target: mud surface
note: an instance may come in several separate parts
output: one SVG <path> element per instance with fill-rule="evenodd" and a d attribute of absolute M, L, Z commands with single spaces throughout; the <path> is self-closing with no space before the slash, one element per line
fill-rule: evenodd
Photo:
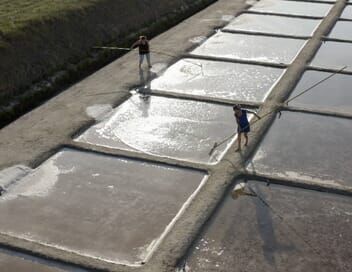
<path fill-rule="evenodd" d="M 315 88 L 291 102 L 290 105 L 297 106 L 303 106 L 307 108 L 320 110 L 325 109 L 338 112 L 348 112 L 352 113 L 352 94 L 351 90 L 352 80 L 352 75 L 347 75 L 338 74 L 324 82 Z M 290 98 L 295 96 L 319 81 L 331 75 L 330 73 L 317 71 L 306 71 L 304 74 L 292 94 Z"/>
<path fill-rule="evenodd" d="M 321 45 L 321 47 L 311 63 L 312 66 L 325 68 L 330 69 L 340 69 L 346 66 L 346 71 L 352 71 L 352 55 L 345 52 L 351 52 L 352 48 L 352 43 L 348 43 L 338 42 L 327 41 Z"/>
<path fill-rule="evenodd" d="M 33 262 L 20 257 L 17 257 L 13 256 L 3 253 L 0 250 L 0 263 L 1 271 L 4 272 L 34 272 L 32 271 L 39 272 L 63 272 L 66 270 L 57 269 L 59 268 L 52 267 L 42 264 Z"/>
<path fill-rule="evenodd" d="M 283 112 L 281 118 L 277 119 L 262 142 L 253 159 L 248 165 L 248 169 L 256 173 L 262 173 L 282 177 L 311 181 L 324 184 L 335 185 L 343 185 L 352 187 L 351 179 L 352 171 L 352 149 L 347 148 L 352 136 L 352 120 L 339 118 L 300 113 Z"/>
<path fill-rule="evenodd" d="M 243 271 L 252 272 L 264 272 L 271 271 L 290 272 L 313 271 L 336 272 L 350 271 L 352 267 L 350 256 L 352 252 L 352 235 L 350 229 L 352 218 L 352 199 L 328 194 L 275 185 L 268 187 L 264 184 L 249 180 L 249 185 L 271 208 L 267 207 L 258 197 L 244 196 L 234 199 L 228 194 L 190 252 L 187 262 L 192 272 L 214 271 L 231 272 Z"/>
<path fill-rule="evenodd" d="M 184 203 L 197 188 L 206 174 L 200 172 L 124 159 L 65 149 L 47 161 L 32 173 L 27 176 L 0 198 L 0 231 L 6 234 L 74 252 L 82 255 L 98 257 L 112 262 L 134 264 L 140 263 L 152 249 L 154 243 L 164 231 L 179 211 Z"/>
<path fill-rule="evenodd" d="M 352 22 L 348 21 L 338 21 L 329 35 L 329 38 L 332 38 L 344 40 L 351 40 L 352 42 L 352 30 L 351 32 L 352 26 Z"/>
<path fill-rule="evenodd" d="M 341 16 L 341 18 L 346 19 L 352 19 L 352 6 L 350 5 L 348 5 L 344 10 Z"/>

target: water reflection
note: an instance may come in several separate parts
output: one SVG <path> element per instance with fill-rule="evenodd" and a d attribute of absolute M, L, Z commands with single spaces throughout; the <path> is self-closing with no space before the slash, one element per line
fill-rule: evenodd
<path fill-rule="evenodd" d="M 219 32 L 213 36 L 192 52 L 195 55 L 211 56 L 218 57 L 256 61 L 282 64 L 290 64 L 298 53 L 299 53 L 306 41 L 304 40 L 284 38 L 272 37 L 255 35 L 233 34 Z"/>
<path fill-rule="evenodd" d="M 325 17 L 328 13 L 332 6 L 331 4 L 315 3 L 311 3 L 300 1 L 293 1 L 271 0 L 262 0 L 259 2 L 250 9 L 251 11 L 264 12 L 280 14 L 302 15 L 306 16 L 319 17 Z"/>
<path fill-rule="evenodd" d="M 210 158 L 209 153 L 215 142 L 219 142 L 233 133 L 235 128 L 235 123 L 231 107 L 220 105 L 193 101 L 152 96 L 146 101 L 138 95 L 134 95 L 127 101 L 118 107 L 109 119 L 96 125 L 89 129 L 76 140 L 99 145 L 136 151 L 161 156 L 173 157 L 187 160 L 207 162 L 215 162 L 231 143 L 231 139 L 225 144 L 217 148 L 216 152 Z"/>
<path fill-rule="evenodd" d="M 215 61 L 197 60 L 187 61 L 190 59 L 184 59 L 177 62 L 173 65 L 160 77 L 151 82 L 151 88 L 158 91 L 187 94 L 196 96 L 211 97 L 241 101 L 247 101 L 262 102 L 270 92 L 280 78 L 284 71 L 283 69 L 273 68 L 256 65 L 252 65 Z"/>
<path fill-rule="evenodd" d="M 314 19 L 308 19 L 294 18 L 279 16 L 268 15 L 250 14 L 243 14 L 238 17 L 231 23 L 224 28 L 228 30 L 239 31 L 243 31 L 258 32 L 272 34 L 290 35 L 303 36 L 311 36 L 321 21 Z"/>

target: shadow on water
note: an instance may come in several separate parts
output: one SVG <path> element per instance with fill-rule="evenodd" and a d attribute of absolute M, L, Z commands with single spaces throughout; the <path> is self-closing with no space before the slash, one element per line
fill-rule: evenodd
<path fill-rule="evenodd" d="M 269 208 L 262 202 L 260 200 L 257 196 L 252 199 L 256 209 L 256 215 L 258 227 L 258 231 L 261 238 L 264 243 L 262 247 L 264 257 L 267 263 L 271 265 L 276 271 L 278 271 L 275 258 L 275 254 L 280 252 L 287 251 L 291 251 L 295 250 L 295 246 L 290 242 L 290 245 L 281 244 L 277 239 L 275 235 L 275 225 L 273 221 L 273 215 Z M 263 198 L 263 194 L 257 185 L 251 185 L 254 190 L 256 194 Z M 287 237 L 287 233 L 282 233 L 284 237 Z"/>
<path fill-rule="evenodd" d="M 144 103 L 141 110 L 142 110 L 142 116 L 144 117 L 148 117 L 148 112 L 150 107 L 151 99 L 151 79 L 153 78 L 153 74 L 150 70 L 144 71 L 143 69 L 139 69 L 139 73 L 140 85 L 137 89 L 139 96 L 144 102 Z"/>

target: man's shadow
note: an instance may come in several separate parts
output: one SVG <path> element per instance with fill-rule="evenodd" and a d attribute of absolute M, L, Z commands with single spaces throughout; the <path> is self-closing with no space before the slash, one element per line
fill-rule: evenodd
<path fill-rule="evenodd" d="M 151 93 L 152 93 L 151 88 L 151 81 L 155 74 L 150 71 L 150 68 L 146 71 L 140 68 L 139 71 L 139 79 L 140 83 L 136 90 L 139 95 L 139 96 L 144 102 L 143 108 L 142 111 L 142 116 L 144 117 L 148 117 L 148 112 L 150 107 Z"/>
<path fill-rule="evenodd" d="M 253 198 L 254 205 L 255 205 L 258 228 L 259 235 L 262 238 L 263 244 L 262 248 L 264 257 L 267 263 L 271 265 L 275 271 L 277 270 L 275 256 L 277 253 L 295 251 L 295 245 L 288 239 L 285 241 L 279 242 L 276 238 L 275 232 L 275 228 L 279 228 L 282 227 L 282 221 L 274 224 L 272 216 L 274 216 L 268 207 L 266 206 L 257 199 Z M 263 193 L 257 185 L 251 185 L 257 194 L 263 197 Z M 289 233 L 287 233 L 287 238 L 289 237 Z M 281 235 L 283 231 L 281 228 Z"/>

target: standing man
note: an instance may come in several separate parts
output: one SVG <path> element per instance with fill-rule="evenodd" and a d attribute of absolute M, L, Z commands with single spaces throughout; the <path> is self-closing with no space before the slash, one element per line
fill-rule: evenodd
<path fill-rule="evenodd" d="M 150 60 L 150 54 L 149 43 L 146 36 L 140 36 L 138 41 L 135 42 L 131 47 L 131 49 L 137 48 L 138 46 L 139 50 L 139 67 L 141 70 L 141 66 L 144 60 L 144 57 L 146 57 L 149 69 L 150 68 L 152 67 Z"/>
<path fill-rule="evenodd" d="M 248 134 L 250 131 L 250 126 L 247 115 L 248 112 L 254 114 L 258 119 L 262 118 L 253 111 L 242 109 L 240 105 L 238 105 L 238 104 L 233 106 L 234 114 L 238 126 L 237 130 L 238 134 L 238 147 L 236 151 L 240 151 L 241 149 L 241 138 L 243 133 L 245 139 L 245 143 L 244 146 L 248 146 Z"/>

